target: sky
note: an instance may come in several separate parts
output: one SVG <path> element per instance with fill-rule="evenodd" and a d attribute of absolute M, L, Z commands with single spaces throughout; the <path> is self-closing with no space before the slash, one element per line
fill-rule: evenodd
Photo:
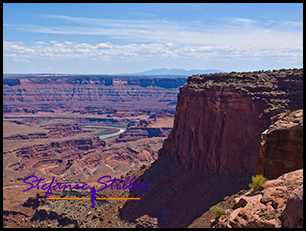
<path fill-rule="evenodd" d="M 3 3 L 3 73 L 47 73 L 70 74 L 121 74 L 136 73 L 158 68 L 201 69 L 217 69 L 225 72 L 236 71 L 250 71 L 287 68 L 303 68 L 303 4 L 298 3 L 170 3 Z"/>

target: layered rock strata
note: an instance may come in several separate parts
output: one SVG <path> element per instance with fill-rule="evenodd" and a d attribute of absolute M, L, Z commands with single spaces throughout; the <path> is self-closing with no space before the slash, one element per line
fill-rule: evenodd
<path fill-rule="evenodd" d="M 6 164 L 5 169 L 11 169 L 17 171 L 29 171 L 47 165 L 52 165 L 57 166 L 50 171 L 56 174 L 61 174 L 67 170 L 72 164 L 74 160 L 77 160 L 82 158 L 94 150 L 101 149 L 105 147 L 106 143 L 102 140 L 97 137 L 90 137 L 88 138 L 82 138 L 60 141 L 55 142 L 51 142 L 47 144 L 39 144 L 25 147 L 15 150 L 7 152 L 3 152 L 4 156 L 14 153 L 18 160 L 17 162 Z"/>
<path fill-rule="evenodd" d="M 151 111 L 174 110 L 176 102 L 176 96 L 178 91 L 178 87 L 183 85 L 187 82 L 185 78 L 174 78 L 170 79 L 162 78 L 152 78 L 113 76 L 66 76 L 62 77 L 52 76 L 47 77 L 27 76 L 23 78 L 5 77 L 3 80 L 3 113 L 13 113 L 18 112 L 34 114 L 41 112 L 48 112 L 52 113 L 59 112 L 70 112 L 84 114 L 96 114 L 100 115 L 105 114 L 115 115 L 120 115 L 120 110 L 123 110 L 125 114 L 130 111 L 134 111 L 134 113 L 141 113 L 142 110 Z"/>
<path fill-rule="evenodd" d="M 13 181 L 22 181 L 27 177 L 31 175 L 35 172 L 39 171 L 47 175 L 51 172 L 52 175 L 57 175 L 57 179 L 70 182 L 76 180 L 85 178 L 89 181 L 96 182 L 99 176 L 108 175 L 119 177 L 124 174 L 133 169 L 154 162 L 157 158 L 157 151 L 162 147 L 163 138 L 157 138 L 133 141 L 126 143 L 117 143 L 106 145 L 106 142 L 96 137 L 88 137 L 86 138 L 76 138 L 68 140 L 39 144 L 18 148 L 11 151 L 7 151 L 3 152 L 4 159 L 3 170 L 3 178 L 6 184 Z"/>
<path fill-rule="evenodd" d="M 41 139 L 60 138 L 67 137 L 82 133 L 86 133 L 91 132 L 87 130 L 83 130 L 83 128 L 78 124 L 55 124 L 53 125 L 48 125 L 40 126 L 48 131 L 46 132 L 48 133 L 37 133 L 19 134 L 5 137 L 2 139 L 9 140 L 17 140 L 36 139 Z"/>
<path fill-rule="evenodd" d="M 261 134 L 262 139 L 261 146 L 260 154 L 257 158 L 257 172 L 261 174 L 269 179 L 274 179 L 285 173 L 299 169 L 303 167 L 303 110 L 298 110 L 291 113 L 290 111 L 283 113 L 272 118 L 273 124 Z"/>
<path fill-rule="evenodd" d="M 256 173 L 256 157 L 260 150 L 260 135 L 270 124 L 270 118 L 278 113 L 287 109 L 294 110 L 302 108 L 303 96 L 303 70 L 289 71 L 250 73 L 214 74 L 207 75 L 192 76 L 187 79 L 188 84 L 180 88 L 176 110 L 173 129 L 164 143 L 162 148 L 159 152 L 159 159 L 168 156 L 174 157 L 177 163 L 182 163 L 186 169 L 193 168 L 199 168 L 205 172 L 218 173 L 229 175 L 247 172 Z"/>

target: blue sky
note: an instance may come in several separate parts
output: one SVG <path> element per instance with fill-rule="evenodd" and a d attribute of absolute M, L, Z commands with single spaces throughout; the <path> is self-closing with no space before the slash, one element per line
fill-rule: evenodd
<path fill-rule="evenodd" d="M 256 3 L 252 4 L 230 3 L 225 4 L 187 3 L 126 3 L 107 4 L 103 3 L 94 4 L 62 3 L 23 3 L 3 3 L 3 73 L 54 73 L 87 74 L 108 74 L 135 73 L 157 68 L 209 69 L 220 69 L 224 71 L 246 71 L 302 67 L 303 55 L 303 4 L 296 3 L 288 4 L 279 3 L 263 4 Z"/>

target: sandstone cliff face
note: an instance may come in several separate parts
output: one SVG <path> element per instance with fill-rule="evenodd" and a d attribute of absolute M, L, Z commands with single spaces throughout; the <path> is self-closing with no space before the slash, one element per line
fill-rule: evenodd
<path fill-rule="evenodd" d="M 275 115 L 287 108 L 295 110 L 302 107 L 302 101 L 303 89 L 302 87 L 303 75 L 302 71 L 295 72 L 285 71 L 277 73 L 272 72 L 253 74 L 218 74 L 198 76 L 192 76 L 187 79 L 188 84 L 180 88 L 173 128 L 170 134 L 163 144 L 163 148 L 159 152 L 159 159 L 168 156 L 174 157 L 177 163 L 182 163 L 187 169 L 192 168 L 201 168 L 204 172 L 217 173 L 229 175 L 247 172 L 256 173 L 256 157 L 260 150 L 260 135 L 270 124 L 270 117 Z"/>
<path fill-rule="evenodd" d="M 272 118 L 274 122 L 271 126 L 262 133 L 262 138 L 260 154 L 257 158 L 257 172 L 269 179 L 274 179 L 285 173 L 299 169 L 303 167 L 303 110 L 298 110 L 292 113 L 289 112 L 278 115 Z"/>
<path fill-rule="evenodd" d="M 167 152 L 168 155 L 175 157 L 177 161 L 181 162 L 188 168 L 199 168 L 207 172 L 219 172 L 225 174 L 233 174 L 238 173 L 245 168 L 249 170 L 255 170 L 255 157 L 260 148 L 254 145 L 260 141 L 259 135 L 261 131 L 265 126 L 264 121 L 259 120 L 258 116 L 264 106 L 261 102 L 254 102 L 250 96 L 244 95 L 232 88 L 224 87 L 216 87 L 201 91 L 196 92 L 193 88 L 186 87 L 180 91 L 174 123 L 174 127 L 163 147 L 163 152 Z M 256 122 L 260 123 L 254 126 Z"/>

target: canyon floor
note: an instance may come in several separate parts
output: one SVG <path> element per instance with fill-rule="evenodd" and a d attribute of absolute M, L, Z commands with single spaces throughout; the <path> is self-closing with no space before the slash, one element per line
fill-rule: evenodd
<path fill-rule="evenodd" d="M 120 142 L 116 142 L 118 135 L 104 140 L 100 140 L 99 136 L 117 132 L 119 128 L 127 129 L 128 123 L 132 123 L 137 124 L 141 121 L 147 121 L 148 117 L 147 115 L 120 117 L 121 123 L 98 123 L 93 119 L 97 118 L 101 119 L 101 115 L 97 116 L 72 113 L 51 113 L 44 112 L 31 115 L 24 113 L 17 113 L 5 114 L 3 120 L 3 210 L 9 213 L 16 214 L 20 212 L 27 217 L 31 214 L 32 210 L 25 211 L 22 204 L 42 190 L 33 189 L 26 192 L 22 192 L 30 186 L 23 182 L 26 177 L 33 175 L 46 180 L 43 182 L 50 182 L 54 175 L 59 182 L 76 182 L 80 179 L 91 185 L 96 185 L 98 180 L 101 176 L 108 175 L 119 177 L 136 168 L 149 164 L 157 159 L 157 151 L 162 147 L 162 143 L 165 137 L 149 137 L 143 136 L 131 141 L 125 141 L 123 137 Z M 146 127 L 159 128 L 167 128 L 171 129 L 173 121 L 173 115 L 166 114 L 165 116 L 161 115 L 150 122 Z M 4 221 L 4 227 L 10 227 L 17 223 L 18 217 Z M 82 123 L 78 123 L 81 119 Z"/>

